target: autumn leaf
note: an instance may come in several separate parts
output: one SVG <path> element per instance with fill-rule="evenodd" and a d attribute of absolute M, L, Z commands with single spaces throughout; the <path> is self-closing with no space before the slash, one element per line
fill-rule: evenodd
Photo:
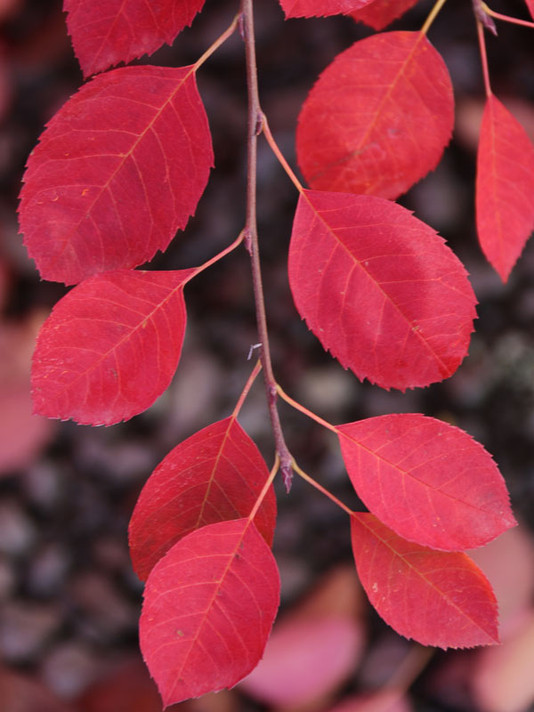
<path fill-rule="evenodd" d="M 166 43 L 170 45 L 181 31 L 190 24 L 197 13 L 202 9 L 205 0 L 190 0 L 178 2 L 174 0 L 161 0 L 149 3 L 144 0 L 108 0 L 104 3 L 85 0 L 64 0 L 64 9 L 67 14 L 67 27 L 72 39 L 75 52 L 83 71 L 85 77 L 104 70 L 120 62 L 126 63 L 145 54 L 151 54 Z"/>
<path fill-rule="evenodd" d="M 300 167 L 311 189 L 371 194 L 391 199 L 396 198 L 436 167 L 451 136 L 454 118 L 454 103 L 450 77 L 442 59 L 423 34 L 414 32 L 390 32 L 371 36 L 358 42 L 337 57 L 323 72 L 309 94 L 300 113 L 297 134 L 297 156 Z"/>
<path fill-rule="evenodd" d="M 286 18 L 308 17 L 321 17 L 339 14 L 346 14 L 363 7 L 369 4 L 373 0 L 279 0 L 284 11 Z"/>
<path fill-rule="evenodd" d="M 140 645 L 146 663 L 159 688 L 165 706 L 235 685 L 257 665 L 263 653 L 279 604 L 280 581 L 276 563 L 269 547 L 254 525 L 247 518 L 208 525 L 189 534 L 172 547 L 151 571 L 145 588 L 143 609 L 140 621 Z"/>
<path fill-rule="evenodd" d="M 147 481 L 139 497 L 131 519 L 129 531 L 131 556 L 134 568 L 140 579 L 145 580 L 152 568 L 174 543 L 191 532 L 207 524 L 244 517 L 250 513 L 269 475 L 266 464 L 256 445 L 233 416 L 210 425 L 196 433 L 173 449 L 157 467 Z M 254 520 L 258 529 L 268 544 L 272 544 L 276 517 L 276 499 L 271 486 Z"/>
<path fill-rule="evenodd" d="M 59 301 L 41 329 L 34 354 L 32 376 L 34 412 L 54 418 L 72 419 L 82 424 L 109 425 L 128 419 L 149 407 L 168 386 L 176 369 L 181 351 L 186 322 L 183 288 L 195 269 L 177 271 L 145 272 L 118 270 L 91 277 L 78 285 Z"/>
<path fill-rule="evenodd" d="M 488 581 L 466 554 L 454 552 L 438 552 L 403 539 L 389 529 L 370 513 L 354 513 L 351 517 L 352 544 L 358 575 L 371 603 L 383 619 L 400 634 L 422 644 L 445 648 L 464 648 L 498 643 L 497 606 L 494 594 Z"/>
<path fill-rule="evenodd" d="M 418 0 L 373 0 L 360 9 L 350 13 L 354 20 L 361 22 L 371 27 L 376 30 L 381 30 L 396 19 L 400 17 L 418 2 Z"/>
<path fill-rule="evenodd" d="M 465 432 L 444 422 L 415 413 L 380 416 L 336 426 L 345 465 L 357 493 L 369 510 L 399 535 L 424 546 L 447 551 L 459 551 L 482 546 L 516 524 L 512 514 L 506 485 L 489 453 Z"/>
<path fill-rule="evenodd" d="M 433 230 L 396 203 L 370 196 L 304 190 L 300 198 L 294 222 L 289 253 L 289 280 L 297 309 L 319 340 L 345 368 L 349 368 L 361 379 L 367 378 L 381 387 L 404 389 L 440 381 L 454 373 L 467 352 L 475 311 L 476 300 L 462 264 Z"/>
<path fill-rule="evenodd" d="M 151 259 L 157 251 L 166 249 L 178 229 L 183 229 L 194 211 L 206 185 L 213 160 L 210 132 L 192 67 L 170 68 L 141 66 L 118 69 L 97 77 L 81 88 L 52 119 L 28 161 L 20 203 L 20 223 L 28 253 L 36 262 L 42 278 L 73 284 L 96 272 L 137 266 Z"/>
<path fill-rule="evenodd" d="M 478 235 L 482 250 L 503 281 L 506 282 L 534 227 L 534 147 L 522 126 L 495 96 L 491 95 L 487 100 L 482 120 L 477 162 L 476 203 L 476 215 Z"/>

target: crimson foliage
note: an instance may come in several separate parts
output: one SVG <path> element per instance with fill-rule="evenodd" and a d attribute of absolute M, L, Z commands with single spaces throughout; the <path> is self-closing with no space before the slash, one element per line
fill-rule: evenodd
<path fill-rule="evenodd" d="M 86 424 L 107 425 L 128 419 L 149 407 L 168 386 L 179 361 L 186 322 L 183 288 L 197 273 L 245 240 L 249 248 L 253 226 L 249 221 L 233 246 L 198 268 L 166 272 L 134 270 L 165 248 L 195 211 L 213 164 L 210 130 L 195 78 L 205 59 L 244 20 L 250 28 L 252 3 L 243 0 L 240 16 L 196 65 L 171 69 L 152 66 L 125 67 L 94 76 L 56 113 L 29 159 L 21 194 L 20 221 L 27 248 L 44 278 L 76 285 L 57 305 L 41 330 L 34 357 L 33 394 L 36 413 Z M 299 191 L 289 253 L 289 279 L 297 310 L 326 349 L 359 377 L 389 390 L 425 386 L 452 376 L 467 354 L 477 302 L 462 264 L 434 231 L 393 201 L 437 165 L 453 129 L 454 103 L 450 78 L 443 59 L 426 37 L 433 15 L 420 32 L 384 32 L 355 43 L 325 68 L 303 105 L 297 128 L 297 157 L 310 189 L 303 188 L 279 152 L 264 116 L 256 115 L 256 133 L 262 131 Z M 279 576 L 271 550 L 276 514 L 273 477 L 258 449 L 236 420 L 252 376 L 233 414 L 177 445 L 149 477 L 130 522 L 133 565 L 147 583 L 140 629 L 142 651 L 166 705 L 236 684 L 255 667 L 262 656 L 279 604 Z M 264 350 L 262 358 L 271 406 L 277 393 L 337 434 L 350 481 L 370 512 L 350 512 L 353 551 L 359 576 L 372 604 L 395 630 L 428 646 L 465 647 L 498 642 L 496 601 L 490 585 L 464 551 L 486 543 L 515 524 L 504 482 L 490 455 L 463 431 L 421 414 L 392 415 L 333 426 L 290 399 L 277 386 Z M 505 281 L 533 227 L 534 150 L 523 129 L 492 93 L 486 71 L 487 105 L 481 129 L 477 182 L 477 222 L 482 249 Z M 86 78 L 169 44 L 203 7 L 205 2 L 64 0 L 73 44 Z M 346 14 L 379 30 L 414 4 L 412 0 L 279 0 L 287 18 Z M 290 466 L 303 474 L 295 461 L 288 462 L 273 420 L 277 451 L 288 486 Z M 245 32 L 248 67 L 251 71 L 251 37 Z"/>

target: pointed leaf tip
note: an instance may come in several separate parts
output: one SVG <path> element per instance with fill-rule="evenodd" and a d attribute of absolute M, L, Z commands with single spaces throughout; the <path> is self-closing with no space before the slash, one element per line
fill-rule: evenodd
<path fill-rule="evenodd" d="M 252 509 L 269 475 L 267 466 L 256 445 L 239 424 L 234 416 L 208 426 L 177 445 L 156 468 L 143 487 L 130 521 L 129 534 L 132 563 L 138 576 L 144 581 L 153 567 L 172 545 L 192 531 L 208 524 L 247 516 Z M 272 486 L 266 494 L 254 520 L 258 529 L 268 544 L 272 544 L 276 518 L 276 498 Z"/>
<path fill-rule="evenodd" d="M 108 0 L 104 3 L 81 0 L 64 0 L 64 9 L 67 14 L 67 26 L 75 52 L 85 77 L 104 70 L 121 62 L 127 63 L 146 54 L 152 54 L 164 44 L 172 44 L 176 37 L 186 26 L 190 25 L 196 14 L 202 10 L 205 0 L 189 0 L 177 3 L 176 0 L 161 0 L 149 3 L 144 0 Z"/>
<path fill-rule="evenodd" d="M 487 100 L 482 119 L 477 161 L 476 202 L 476 217 L 478 235 L 482 251 L 505 283 L 534 228 L 534 147 L 527 134 L 521 125 L 496 97 L 492 95 Z"/>
<path fill-rule="evenodd" d="M 371 603 L 383 619 L 400 634 L 421 644 L 443 648 L 465 648 L 498 643 L 497 603 L 489 582 L 467 555 L 455 552 L 440 552 L 409 542 L 395 534 L 370 513 L 355 513 L 351 518 L 352 544 L 358 575 Z"/>
<path fill-rule="evenodd" d="M 234 686 L 256 666 L 261 658 L 279 606 L 280 585 L 278 570 L 270 549 L 253 524 L 245 518 L 206 526 L 193 532 L 174 545 L 152 570 L 147 581 L 140 624 L 140 644 L 144 658 L 166 706 L 211 692 Z"/>
<path fill-rule="evenodd" d="M 287 19 L 292 18 L 307 17 L 322 17 L 340 14 L 348 14 L 370 4 L 373 0 L 280 0 L 280 4 L 284 12 Z"/>

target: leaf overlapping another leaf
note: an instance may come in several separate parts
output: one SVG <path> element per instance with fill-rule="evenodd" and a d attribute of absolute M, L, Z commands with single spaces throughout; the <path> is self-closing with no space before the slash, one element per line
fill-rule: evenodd
<path fill-rule="evenodd" d="M 52 119 L 28 161 L 20 203 L 20 223 L 28 253 L 36 262 L 42 278 L 73 284 L 94 273 L 114 269 L 135 267 L 151 259 L 158 250 L 165 250 L 178 229 L 183 229 L 194 211 L 207 183 L 213 158 L 210 132 L 204 108 L 197 89 L 192 67 L 170 68 L 139 66 L 118 69 L 96 77 L 78 91 Z"/>
<path fill-rule="evenodd" d="M 374 417 L 336 427 L 346 468 L 357 493 L 369 510 L 391 529 L 404 538 L 424 546 L 447 551 L 460 551 L 484 545 L 515 524 L 505 483 L 489 453 L 465 432 L 444 422 L 415 413 Z"/>
<path fill-rule="evenodd" d="M 140 644 L 147 665 L 160 690 L 165 706 L 235 685 L 255 667 L 261 658 L 279 605 L 280 587 L 279 573 L 272 552 L 254 525 L 245 518 L 208 525 L 189 534 L 172 547 L 151 571 L 145 589 L 143 610 L 140 621 Z"/>
<path fill-rule="evenodd" d="M 455 552 L 440 552 L 407 541 L 389 529 L 370 513 L 354 513 L 351 517 L 352 544 L 358 574 L 370 601 L 382 618 L 399 633 L 422 644 L 446 648 L 459 648 L 498 643 L 497 614 L 497 603 L 489 582 L 467 555 Z"/>
<path fill-rule="evenodd" d="M 190 0 L 178 2 L 174 0 L 160 0 L 150 3 L 145 0 L 108 0 L 104 3 L 84 0 L 64 0 L 64 9 L 67 13 L 67 25 L 74 49 L 85 76 L 102 71 L 120 62 L 126 63 L 145 54 L 152 54 L 165 43 L 171 44 L 179 33 L 190 24 L 195 16 L 203 7 L 205 0 Z"/>
<path fill-rule="evenodd" d="M 157 562 L 174 543 L 194 530 L 208 524 L 247 516 L 252 509 L 269 475 L 267 467 L 256 445 L 238 423 L 235 417 L 231 416 L 208 426 L 181 443 L 168 454 L 148 479 L 139 497 L 130 522 L 130 549 L 133 567 L 143 581 Z M 254 520 L 256 526 L 269 545 L 273 540 L 276 517 L 276 499 L 272 486 L 266 494 Z"/>
<path fill-rule="evenodd" d="M 289 255 L 289 280 L 297 309 L 326 349 L 359 377 L 386 388 L 404 389 L 440 381 L 454 373 L 466 354 L 473 326 L 476 300 L 462 264 L 434 231 L 396 203 L 372 196 L 305 190 L 300 198 L 293 227 Z"/>
<path fill-rule="evenodd" d="M 454 102 L 450 77 L 441 57 L 421 32 L 389 32 L 371 36 L 358 42 L 337 57 L 322 73 L 306 99 L 299 117 L 297 132 L 297 155 L 300 168 L 312 189 L 370 194 L 392 199 L 397 198 L 436 166 L 451 136 L 454 119 Z"/>
<path fill-rule="evenodd" d="M 487 99 L 482 121 L 477 161 L 476 204 L 476 215 L 478 235 L 482 250 L 501 278 L 505 282 L 534 228 L 534 147 L 522 126 L 494 95 Z"/>
<path fill-rule="evenodd" d="M 82 424 L 109 425 L 128 419 L 149 407 L 168 386 L 175 372 L 181 352 L 186 323 L 183 286 L 196 270 L 148 272 L 121 270 L 96 275 L 79 284 L 57 303 L 40 332 L 34 354 L 32 374 L 32 393 L 35 412 L 53 418 L 72 419 Z"/>

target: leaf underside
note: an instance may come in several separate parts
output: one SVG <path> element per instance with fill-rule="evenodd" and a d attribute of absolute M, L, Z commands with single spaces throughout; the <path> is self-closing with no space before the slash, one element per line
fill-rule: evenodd
<path fill-rule="evenodd" d="M 193 532 L 175 544 L 151 571 L 145 589 L 143 610 L 140 621 L 140 645 L 146 663 L 159 688 L 165 706 L 235 685 L 257 665 L 263 653 L 279 604 L 280 586 L 278 570 L 272 552 L 253 524 L 245 518 L 206 526 Z"/>
<path fill-rule="evenodd" d="M 464 648 L 498 643 L 497 616 L 497 604 L 491 587 L 484 575 L 465 554 L 454 552 L 438 552 L 403 539 L 389 529 L 371 514 L 357 512 L 351 516 L 352 544 L 358 575 L 371 603 L 383 619 L 400 634 L 425 645 L 447 648 Z"/>
<path fill-rule="evenodd" d="M 96 77 L 80 89 L 52 119 L 28 161 L 19 209 L 21 229 L 29 255 L 34 259 L 42 278 L 73 284 L 95 273 L 113 269 L 136 267 L 150 260 L 158 250 L 165 250 L 178 229 L 183 229 L 194 211 L 207 183 L 213 160 L 210 131 L 192 67 L 170 68 L 139 66 L 118 69 Z"/>
<path fill-rule="evenodd" d="M 229 417 L 206 427 L 175 447 L 157 467 L 147 481 L 139 497 L 131 519 L 129 531 L 131 557 L 135 572 L 144 581 L 155 564 L 177 541 L 191 532 L 207 524 L 244 517 L 250 513 L 269 475 L 265 462 L 254 442 L 240 426 L 235 417 Z M 272 486 L 268 491 L 254 520 L 256 526 L 268 544 L 272 544 L 276 518 L 276 499 Z"/>
<path fill-rule="evenodd" d="M 289 276 L 292 293 L 298 311 L 321 342 L 345 368 L 349 368 L 361 379 L 366 378 L 384 388 L 404 389 L 440 381 L 454 373 L 466 354 L 473 326 L 476 300 L 462 264 L 434 231 L 396 203 L 371 196 L 305 190 L 300 197 L 292 232 L 289 255 Z"/>

